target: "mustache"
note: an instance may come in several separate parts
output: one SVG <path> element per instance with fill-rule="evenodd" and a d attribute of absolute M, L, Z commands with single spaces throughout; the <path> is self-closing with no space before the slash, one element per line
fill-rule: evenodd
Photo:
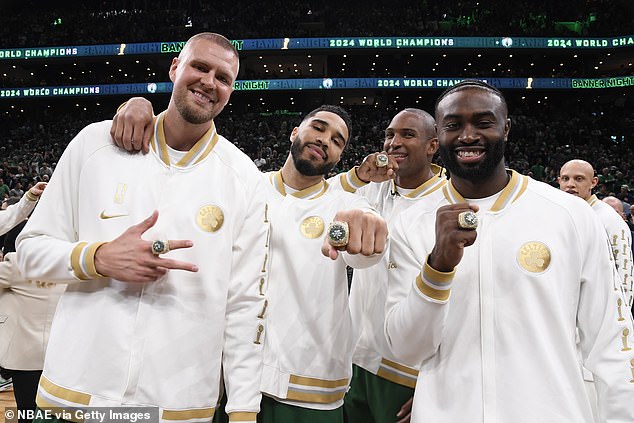
<path fill-rule="evenodd" d="M 303 147 L 303 148 L 307 148 L 311 146 L 313 146 L 319 149 L 323 152 L 323 156 L 324 160 L 328 160 L 327 146 L 326 148 L 323 147 L 326 147 L 317 143 L 311 142 L 306 142 Z"/>

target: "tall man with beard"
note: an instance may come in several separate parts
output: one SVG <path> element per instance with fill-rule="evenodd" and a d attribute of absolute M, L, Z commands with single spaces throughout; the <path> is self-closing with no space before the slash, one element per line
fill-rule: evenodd
<path fill-rule="evenodd" d="M 420 202 L 399 216 L 391 234 L 389 285 L 385 328 L 388 342 L 394 353 L 408 362 L 420 363 L 420 373 L 415 390 L 412 421 L 444 423 L 463 421 L 476 422 L 593 422 L 592 414 L 579 364 L 575 334 L 578 327 L 583 365 L 596 375 L 600 422 L 634 422 L 634 344 L 632 319 L 620 305 L 624 301 L 605 232 L 589 207 L 577 199 L 547 185 L 505 168 L 503 154 L 510 127 L 505 99 L 498 90 L 480 81 L 463 81 L 444 92 L 436 102 L 436 119 L 441 156 L 451 176 L 440 200 L 434 203 Z"/>
<path fill-rule="evenodd" d="M 364 198 L 332 186 L 324 178 L 338 162 L 350 136 L 351 122 L 348 113 L 338 106 L 324 105 L 308 113 L 290 135 L 290 151 L 285 163 L 279 171 L 262 174 L 268 203 L 265 219 L 270 222 L 269 249 L 258 291 L 264 303 L 258 315 L 260 321 L 255 342 L 265 345 L 261 387 L 263 397 L 258 421 L 264 423 L 326 422 L 331 423 L 343 422 L 343 401 L 352 373 L 352 356 L 355 344 L 348 301 L 346 264 L 356 268 L 368 267 L 381 261 L 387 242 L 387 225 Z M 147 117 L 152 115 L 150 103 L 140 97 L 129 101 L 119 112 L 112 129 L 117 144 L 128 149 L 139 149 L 142 145 L 133 143 L 131 136 L 144 133 Z M 348 227 L 348 242 L 336 249 L 327 242 L 328 222 L 344 222 Z"/>
<path fill-rule="evenodd" d="M 258 315 L 266 302 L 257 291 L 265 263 L 268 227 L 261 175 L 251 160 L 217 132 L 213 120 L 228 102 L 239 67 L 238 55 L 228 39 L 218 34 L 203 33 L 190 38 L 168 71 L 174 86 L 168 109 L 154 119 L 150 155 L 131 155 L 113 146 L 109 132 L 110 120 L 86 126 L 68 145 L 39 204 L 17 241 L 17 261 L 25 278 L 70 283 L 57 308 L 37 397 L 39 408 L 64 407 L 74 421 L 78 417 L 72 410 L 95 407 L 142 406 L 158 407 L 157 421 L 210 421 L 219 398 L 222 369 L 228 398 L 227 409 L 233 421 L 255 421 L 260 402 L 261 345 L 255 343 L 259 322 Z M 201 180 L 211 188 L 201 190 Z"/>

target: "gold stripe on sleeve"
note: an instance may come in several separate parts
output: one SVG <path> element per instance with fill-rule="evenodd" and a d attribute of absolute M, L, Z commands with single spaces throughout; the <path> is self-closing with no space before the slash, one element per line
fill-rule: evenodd
<path fill-rule="evenodd" d="M 81 254 L 84 248 L 87 244 L 87 242 L 81 242 L 76 245 L 72 251 L 70 259 L 71 263 L 71 267 L 75 276 L 76 277 L 81 280 L 87 280 L 89 279 L 87 275 L 85 275 L 80 265 L 80 260 Z"/>
<path fill-rule="evenodd" d="M 177 421 L 183 420 L 202 419 L 209 419 L 213 418 L 215 412 L 215 408 L 211 407 L 207 408 L 196 409 L 182 410 L 162 410 L 162 419 L 166 420 Z"/>

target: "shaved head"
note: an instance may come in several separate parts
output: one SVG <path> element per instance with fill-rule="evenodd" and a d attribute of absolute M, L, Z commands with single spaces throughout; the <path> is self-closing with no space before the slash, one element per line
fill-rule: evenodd
<path fill-rule="evenodd" d="M 573 168 L 579 171 L 582 171 L 591 176 L 594 176 L 594 169 L 590 163 L 584 160 L 578 159 L 574 159 L 565 163 L 560 170 L 560 175 L 562 171 Z"/>
<path fill-rule="evenodd" d="M 603 199 L 603 203 L 604 202 L 609 205 L 625 220 L 626 218 L 624 211 L 623 202 L 619 199 L 613 196 L 608 196 Z"/>
<path fill-rule="evenodd" d="M 596 185 L 599 179 L 594 176 L 594 170 L 591 164 L 586 161 L 578 159 L 574 159 L 569 161 L 562 166 L 560 170 L 558 180 L 561 190 L 562 190 L 586 200 L 592 195 L 592 190 Z"/>

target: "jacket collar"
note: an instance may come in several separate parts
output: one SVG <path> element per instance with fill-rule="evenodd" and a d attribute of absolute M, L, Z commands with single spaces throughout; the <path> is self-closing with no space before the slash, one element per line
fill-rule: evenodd
<path fill-rule="evenodd" d="M 586 201 L 590 206 L 594 206 L 598 201 L 600 201 L 596 195 L 594 194 L 592 194 Z"/>
<path fill-rule="evenodd" d="M 443 170 L 439 165 L 432 164 L 431 167 L 433 174 L 431 178 L 407 194 L 403 195 L 403 197 L 410 198 L 420 198 L 425 196 L 443 187 L 446 183 L 446 179 L 442 178 L 444 174 Z M 394 195 L 398 194 L 397 187 L 393 178 L 391 181 L 391 194 Z"/>
<path fill-rule="evenodd" d="M 529 182 L 529 177 L 520 174 L 513 170 L 507 169 L 507 173 L 511 176 L 509 181 L 489 211 L 494 212 L 498 212 L 504 209 L 514 202 L 523 195 Z M 467 202 L 455 188 L 450 178 L 448 185 L 447 183 L 443 188 L 443 193 L 448 202 L 452 204 Z"/>
<path fill-rule="evenodd" d="M 210 128 L 182 158 L 176 163 L 171 163 L 168 151 L 168 147 L 165 139 L 164 124 L 164 120 L 166 113 L 165 111 L 155 117 L 153 138 L 151 142 L 151 148 L 159 157 L 162 162 L 167 166 L 173 166 L 183 168 L 190 167 L 198 163 L 207 157 L 219 140 L 219 136 L 216 131 L 215 125 L 213 120 Z"/>
<path fill-rule="evenodd" d="M 291 195 L 297 198 L 310 200 L 315 199 L 323 195 L 327 190 L 329 185 L 323 178 L 319 183 L 296 192 Z M 284 182 L 280 171 L 276 171 L 269 174 L 269 180 L 273 187 L 283 196 L 287 196 L 286 191 L 284 186 Z"/>

